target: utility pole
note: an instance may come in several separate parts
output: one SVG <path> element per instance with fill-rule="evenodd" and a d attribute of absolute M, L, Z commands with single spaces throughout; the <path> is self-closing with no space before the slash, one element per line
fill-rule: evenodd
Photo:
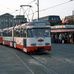
<path fill-rule="evenodd" d="M 37 7 L 38 17 L 38 21 L 39 19 L 39 0 L 37 0 Z"/>

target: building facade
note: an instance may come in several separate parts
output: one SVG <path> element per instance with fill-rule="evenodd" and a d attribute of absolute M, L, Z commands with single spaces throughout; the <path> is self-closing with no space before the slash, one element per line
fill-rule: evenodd
<path fill-rule="evenodd" d="M 61 25 L 59 25 L 51 26 L 51 37 L 52 41 L 51 39 L 52 43 L 69 43 L 74 44 L 74 15 L 70 15 L 72 16 L 66 16 L 63 20 Z"/>
<path fill-rule="evenodd" d="M 17 25 L 24 23 L 28 22 L 27 21 L 27 19 L 23 16 L 25 15 L 16 15 L 15 19 L 14 16 L 8 13 L 4 13 L 6 14 L 0 15 L 0 29 L 11 27 Z"/>
<path fill-rule="evenodd" d="M 40 16 L 39 21 L 44 21 L 49 23 L 51 27 L 52 26 L 61 24 L 61 20 L 59 15 L 49 15 L 47 16 L 41 17 Z M 36 19 L 32 21 L 37 21 L 37 19 Z"/>
<path fill-rule="evenodd" d="M 14 19 L 14 23 L 17 25 L 22 24 L 27 22 L 27 19 L 23 16 L 25 15 L 16 15 L 16 17 Z"/>
<path fill-rule="evenodd" d="M 72 16 L 66 16 L 62 21 L 63 24 L 73 24 L 74 26 L 74 15 L 70 15 Z"/>
<path fill-rule="evenodd" d="M 14 18 L 14 16 L 8 13 L 1 15 L 0 18 L 0 28 L 3 29 L 4 28 L 13 26 Z"/>

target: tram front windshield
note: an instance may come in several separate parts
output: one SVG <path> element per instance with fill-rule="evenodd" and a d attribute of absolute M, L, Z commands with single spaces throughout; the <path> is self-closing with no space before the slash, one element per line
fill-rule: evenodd
<path fill-rule="evenodd" d="M 27 29 L 27 36 L 30 37 L 49 37 L 50 35 L 50 28 L 30 28 L 32 29 Z"/>

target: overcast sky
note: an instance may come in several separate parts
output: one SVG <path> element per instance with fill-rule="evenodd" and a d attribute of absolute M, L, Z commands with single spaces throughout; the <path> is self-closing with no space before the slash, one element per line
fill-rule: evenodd
<path fill-rule="evenodd" d="M 44 11 L 40 11 L 40 17 L 50 15 L 58 15 L 63 18 L 64 17 L 70 15 L 72 15 L 72 11 L 74 10 L 74 1 L 69 2 L 68 1 L 70 0 L 39 0 L 40 4 L 39 3 L 40 7 L 41 8 L 39 9 Z M 31 12 L 26 14 L 29 14 L 36 11 L 37 9 L 36 4 L 36 0 L 0 0 L 0 15 L 4 14 L 5 13 L 9 13 L 14 15 L 19 14 L 24 14 L 22 13 L 23 11 L 22 9 L 20 12 L 20 5 L 25 5 L 30 3 L 32 6 L 33 7 L 29 10 L 27 11 Z M 34 18 L 38 17 L 37 16 L 36 12 L 35 14 L 34 12 Z M 25 10 L 26 9 L 28 8 L 26 7 L 24 7 L 24 12 Z M 43 9 L 47 9 L 48 10 L 43 10 Z M 19 11 L 16 12 L 16 10 L 19 10 Z M 61 3 L 65 3 L 66 4 L 64 4 Z M 62 5 L 61 5 L 59 4 L 63 4 Z M 67 1 L 68 3 L 66 3 Z M 35 2 L 32 2 L 33 1 Z M 56 6 L 57 5 L 59 6 Z"/>

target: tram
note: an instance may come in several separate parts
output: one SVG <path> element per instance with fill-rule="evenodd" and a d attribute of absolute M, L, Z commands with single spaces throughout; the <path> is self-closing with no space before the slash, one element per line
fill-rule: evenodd
<path fill-rule="evenodd" d="M 2 44 L 3 40 L 2 34 L 2 30 L 0 28 L 0 44 Z"/>
<path fill-rule="evenodd" d="M 4 45 L 5 45 L 16 48 L 20 49 L 25 52 L 27 53 L 42 52 L 46 52 L 51 51 L 51 40 L 50 31 L 51 27 L 45 22 L 32 22 L 28 23 L 25 23 L 20 25 L 16 25 L 18 26 L 7 28 L 1 30 L 3 31 L 0 31 L 0 34 L 2 33 L 2 35 L 0 35 L 0 42 L 1 43 Z"/>

